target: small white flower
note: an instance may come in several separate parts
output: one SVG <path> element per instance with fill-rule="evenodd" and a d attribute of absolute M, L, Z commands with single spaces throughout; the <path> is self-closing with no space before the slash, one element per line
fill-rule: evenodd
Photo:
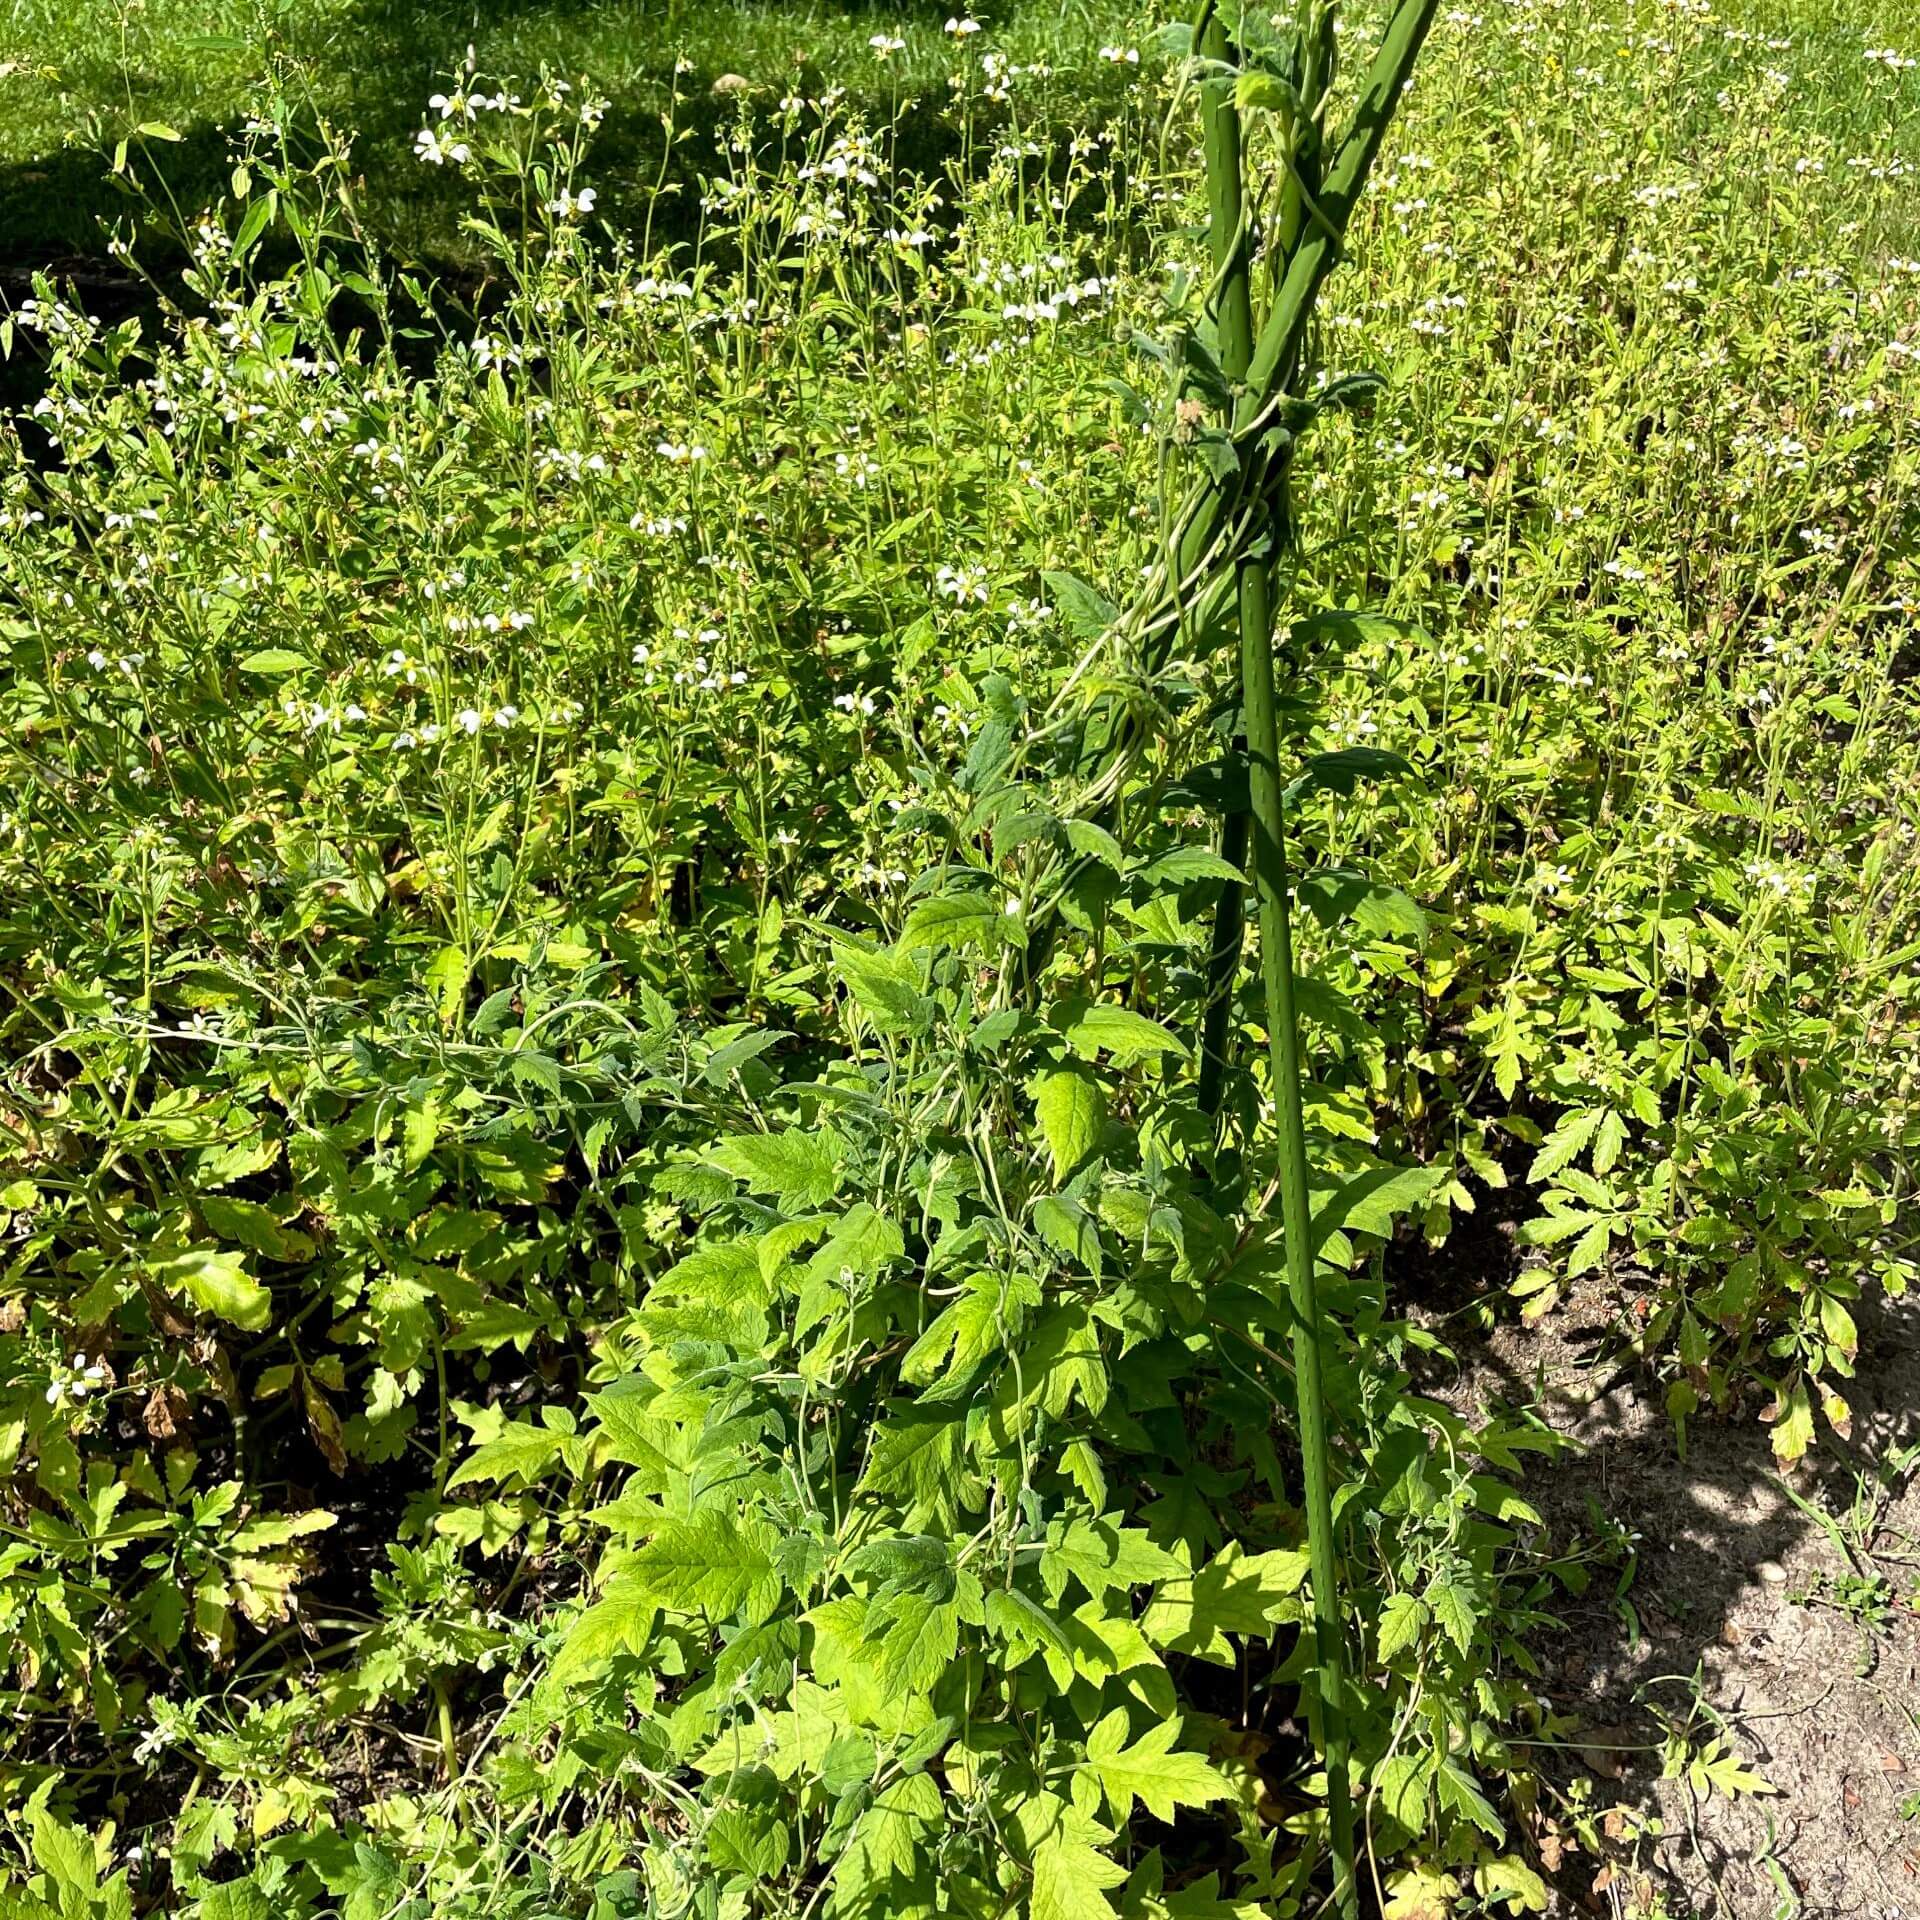
<path fill-rule="evenodd" d="M 963 37 L 977 34 L 982 30 L 980 22 L 970 17 L 951 17 L 946 21 L 944 30 L 947 34 Z"/>
<path fill-rule="evenodd" d="M 482 722 L 481 714 L 474 707 L 465 707 L 455 717 L 455 724 L 470 736 L 475 735 L 479 732 Z"/>
<path fill-rule="evenodd" d="M 596 190 L 591 187 L 583 187 L 576 192 L 563 189 L 555 199 L 548 203 L 548 210 L 564 219 L 583 217 L 593 211 L 596 199 Z"/>

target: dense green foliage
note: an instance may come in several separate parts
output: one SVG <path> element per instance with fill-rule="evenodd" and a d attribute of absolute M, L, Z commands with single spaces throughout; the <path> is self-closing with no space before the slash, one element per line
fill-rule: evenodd
<path fill-rule="evenodd" d="M 1003 1914 L 1074 1920 L 1312 1910 L 1326 1785 L 1294 1711 L 1308 1586 L 1255 972 L 1239 979 L 1240 1059 L 1221 1136 L 1199 1109 L 1195 1055 L 1235 674 L 1225 621 L 1152 647 L 1117 618 L 1220 444 L 1191 85 L 1153 42 L 1053 51 L 1049 100 L 1080 65 L 1123 104 L 1083 136 L 1027 118 L 992 33 L 952 38 L 946 176 L 900 169 L 891 131 L 831 96 L 755 102 L 672 164 L 704 210 L 697 247 L 606 233 L 579 193 L 598 109 L 589 86 L 451 78 L 414 166 L 459 175 L 502 297 L 457 328 L 367 240 L 354 170 L 278 109 L 245 135 L 162 325 L 102 327 L 43 281 L 3 341 L 48 361 L 45 397 L 0 445 L 1 1434 L 6 1826 L 20 1914 Z M 1596 1291 L 1676 1416 L 1769 1417 L 1783 1458 L 1843 1423 L 1859 1295 L 1907 1285 L 1920 1098 L 1920 714 L 1914 701 L 1916 236 L 1909 184 L 1920 77 L 1844 20 L 1784 40 L 1680 6 L 1647 21 L 1526 3 L 1445 18 L 1360 218 L 1296 412 L 1298 551 L 1283 590 L 1316 1246 L 1327 1287 L 1357 1790 L 1370 1857 L 1400 1899 L 1540 1905 L 1528 1836 L 1554 1821 L 1517 1743 L 1556 1732 L 1525 1640 L 1609 1546 L 1544 1537 L 1519 1475 L 1554 1439 L 1523 1413 L 1474 1424 L 1409 1388 L 1417 1348 L 1392 1249 L 1528 1186 L 1516 1311 Z M 1087 755 L 1124 713 L 1124 757 Z"/>

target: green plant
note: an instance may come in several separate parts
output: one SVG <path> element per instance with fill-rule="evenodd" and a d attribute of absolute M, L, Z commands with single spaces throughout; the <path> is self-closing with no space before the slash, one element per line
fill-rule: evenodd
<path fill-rule="evenodd" d="M 593 92 L 456 71 L 422 121 L 369 137 L 464 209 L 471 280 L 389 260 L 381 155 L 312 120 L 298 73 L 216 169 L 185 282 L 115 322 L 43 279 L 0 329 L 38 393 L 0 459 L 0 1210 L 0 1605 L 9 1898 L 254 1914 L 614 1915 L 1034 1906 L 1153 1920 L 1320 1901 L 1342 1781 L 1382 1899 L 1537 1908 L 1531 1754 L 1567 1733 L 1534 1675 L 1560 1594 L 1604 1578 L 1631 1620 L 1632 1539 L 1548 1540 L 1520 1470 L 1562 1444 L 1542 1418 L 1467 1418 L 1413 1385 L 1442 1356 L 1405 1258 L 1506 1185 L 1541 1199 L 1516 1281 L 1529 1312 L 1572 1294 L 1690 1420 L 1777 1403 L 1783 1453 L 1832 1422 L 1876 1291 L 1905 1285 L 1915 1054 L 1910 506 L 1907 70 L 1866 61 L 1845 8 L 1782 51 L 1708 21 L 1525 7 L 1488 30 L 1446 14 L 1289 371 L 1285 416 L 1237 434 L 1196 138 L 1237 100 L 1258 234 L 1285 234 L 1313 120 L 1287 105 L 1285 39 L 1227 48 L 1247 73 L 987 32 L 918 43 L 959 85 L 896 120 L 888 55 L 851 99 L 756 67 L 757 93 L 662 92 L 685 224 L 631 232 L 591 205 Z M 1271 570 L 1285 634 L 1277 695 L 1304 1141 L 1327 1408 L 1331 1529 L 1310 1524 L 1275 1130 L 1272 1003 L 1239 952 L 1237 588 L 1186 574 Z M 1351 1772 L 1321 1764 L 1312 1614 L 1339 1598 Z M 188 158 L 158 136 L 117 178 Z M 1336 72 L 1327 126 L 1362 92 Z"/>

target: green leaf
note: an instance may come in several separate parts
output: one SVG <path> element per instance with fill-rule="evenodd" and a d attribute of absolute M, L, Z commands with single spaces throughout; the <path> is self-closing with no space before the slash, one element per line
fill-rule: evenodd
<path fill-rule="evenodd" d="M 1176 1718 L 1152 1725 L 1132 1746 L 1124 1745 L 1130 1725 L 1126 1708 L 1116 1708 L 1102 1719 L 1088 1738 L 1086 1765 L 1100 1781 L 1119 1820 L 1130 1818 L 1132 1803 L 1137 1798 L 1157 1820 L 1172 1822 L 1177 1805 L 1195 1806 L 1231 1796 L 1231 1789 L 1205 1756 L 1197 1752 L 1172 1750 L 1182 1722 Z"/>
<path fill-rule="evenodd" d="M 1478 1615 L 1471 1596 L 1457 1583 L 1437 1576 L 1428 1588 L 1427 1600 L 1437 1621 L 1463 1655 L 1470 1650 Z"/>
<path fill-rule="evenodd" d="M 1029 1910 L 1030 1920 L 1115 1920 L 1115 1911 L 1105 1891 L 1125 1882 L 1127 1870 L 1074 1835 L 1062 1830 L 1043 1841 L 1033 1854 L 1033 1884 Z"/>
<path fill-rule="evenodd" d="M 197 1309 L 224 1319 L 250 1333 L 264 1332 L 269 1322 L 271 1303 L 269 1291 L 247 1273 L 242 1252 L 199 1247 L 153 1264 L 147 1270 L 154 1281 L 168 1290 L 184 1292 Z"/>
<path fill-rule="evenodd" d="M 555 1681 L 566 1684 L 602 1671 L 615 1655 L 641 1652 L 645 1648 L 660 1611 L 644 1577 L 631 1569 L 614 1574 L 601 1597 L 579 1616 L 565 1636 L 551 1670 Z"/>
<path fill-rule="evenodd" d="M 1505 1904 L 1510 1912 L 1546 1913 L 1551 1903 L 1550 1891 L 1542 1878 L 1529 1864 L 1512 1855 L 1502 1855 L 1485 1863 L 1475 1871 L 1476 1888 L 1482 1899 L 1492 1905 Z"/>
<path fill-rule="evenodd" d="M 872 1278 L 890 1261 L 901 1257 L 906 1246 L 900 1225 L 865 1201 L 858 1201 L 837 1221 L 827 1239 L 808 1261 L 806 1271 L 809 1279 L 836 1282 L 848 1273 L 859 1278 Z"/>
<path fill-rule="evenodd" d="M 1812 1406 L 1805 1381 L 1799 1380 L 1779 1403 L 1771 1431 L 1771 1442 L 1777 1460 L 1783 1465 L 1791 1464 L 1804 1456 L 1813 1438 L 1814 1426 Z"/>
<path fill-rule="evenodd" d="M 1598 1128 L 1606 1109 L 1597 1107 L 1573 1111 L 1563 1115 L 1537 1153 L 1529 1168 L 1528 1179 L 1533 1182 L 1543 1182 L 1572 1162 L 1586 1147 Z"/>
<path fill-rule="evenodd" d="M 1140 1621 L 1141 1630 L 1155 1646 L 1231 1666 L 1236 1658 L 1228 1633 L 1265 1637 L 1274 1621 L 1299 1614 L 1297 1595 L 1307 1576 L 1307 1554 L 1285 1548 L 1248 1556 L 1238 1542 L 1230 1542 L 1197 1573 L 1163 1581 Z"/>
<path fill-rule="evenodd" d="M 833 1130 L 791 1128 L 778 1133 L 733 1135 L 719 1142 L 705 1157 L 745 1183 L 750 1191 L 770 1194 L 782 1202 L 814 1209 L 828 1202 L 837 1190 L 844 1142 Z"/>
<path fill-rule="evenodd" d="M 270 1210 L 260 1203 L 204 1193 L 196 1203 L 207 1228 L 222 1240 L 235 1241 L 256 1252 L 284 1263 L 311 1259 L 316 1249 L 311 1237 L 283 1226 Z"/>
<path fill-rule="evenodd" d="M 941 1824 L 943 1808 L 939 1789 L 930 1774 L 922 1770 L 879 1792 L 863 1813 L 834 1872 L 835 1893 L 870 1903 L 884 1898 L 896 1880 L 912 1880 L 924 1845 L 929 1843 Z"/>
<path fill-rule="evenodd" d="M 1006 943 L 1008 918 L 992 899 L 980 894 L 945 894 L 920 900 L 910 908 L 897 944 L 901 952 L 973 945 L 991 953 Z"/>
<path fill-rule="evenodd" d="M 995 1589 L 987 1596 L 985 1611 L 988 1626 L 1018 1649 L 1034 1646 L 1047 1646 L 1069 1661 L 1074 1658 L 1075 1647 L 1065 1628 L 1040 1604 L 1016 1588 Z"/>
<path fill-rule="evenodd" d="M 442 1021 L 451 1023 L 462 1006 L 471 969 L 468 955 L 459 946 L 447 945 L 437 951 L 424 969 L 423 982 Z"/>
<path fill-rule="evenodd" d="M 285 648 L 273 647 L 259 650 L 247 656 L 238 663 L 240 671 L 267 677 L 276 677 L 299 671 L 312 664 L 305 655 Z"/>
<path fill-rule="evenodd" d="M 464 1485 L 476 1482 L 531 1485 L 560 1454 L 562 1434 L 520 1421 L 509 1424 L 502 1433 L 478 1446 L 448 1477 L 445 1488 L 449 1493 Z"/>
<path fill-rule="evenodd" d="M 1295 89 L 1276 74 L 1257 69 L 1239 72 L 1234 85 L 1234 105 L 1241 111 L 1268 111 L 1287 119 L 1299 117 L 1302 104 Z"/>
<path fill-rule="evenodd" d="M 1435 1775 L 1440 1801 L 1443 1807 L 1467 1819 L 1497 1842 L 1504 1840 L 1504 1824 L 1471 1775 L 1449 1756 L 1442 1760 Z"/>
<path fill-rule="evenodd" d="M 1036 1111 L 1057 1180 L 1065 1180 L 1097 1148 L 1105 1118 L 1105 1099 L 1100 1087 L 1090 1073 L 1079 1067 L 1065 1067 L 1042 1076 L 1033 1087 Z"/>
<path fill-rule="evenodd" d="M 62 1821 L 43 1806 L 34 1808 L 31 1821 L 33 1858 L 61 1897 L 61 1906 L 77 1914 L 90 1913 L 100 1881 L 94 1840 L 85 1830 Z"/>
<path fill-rule="evenodd" d="M 867 1635 L 878 1642 L 880 1676 L 889 1693 L 910 1696 L 928 1693 L 950 1666 L 958 1649 L 959 1613 L 953 1599 L 940 1599 L 923 1590 L 913 1589 L 891 1595 L 869 1609 Z"/>
<path fill-rule="evenodd" d="M 1379 1660 L 1390 1662 L 1397 1654 L 1416 1643 L 1426 1627 L 1431 1616 L 1428 1607 L 1415 1595 L 1402 1591 L 1390 1595 L 1383 1606 L 1377 1631 Z"/>
<path fill-rule="evenodd" d="M 1189 1577 L 1185 1565 L 1158 1545 L 1141 1529 L 1126 1529 L 1111 1521 L 1077 1516 L 1064 1527 L 1058 1539 L 1042 1549 L 1040 1575 L 1050 1598 L 1057 1603 L 1070 1576 L 1097 1600 L 1113 1588 L 1129 1588 L 1159 1580 L 1184 1580 Z"/>
<path fill-rule="evenodd" d="M 1119 608 L 1089 584 L 1070 572 L 1044 569 L 1041 576 L 1052 597 L 1054 608 L 1075 638 L 1085 641 L 1097 639 L 1111 628 L 1119 618 Z"/>
<path fill-rule="evenodd" d="M 1384 939 L 1404 939 L 1420 945 L 1428 933 L 1425 914 L 1410 897 L 1400 890 L 1344 868 L 1318 868 L 1300 877 L 1296 890 L 1301 904 L 1324 925 L 1331 927 L 1350 919 L 1362 933 Z"/>
<path fill-rule="evenodd" d="M 1125 1066 L 1142 1059 L 1153 1059 L 1170 1052 L 1185 1058 L 1190 1053 L 1187 1044 L 1153 1019 L 1119 1006 L 1099 1002 L 1072 1014 L 1063 1028 L 1072 1047 L 1085 1058 L 1092 1058 L 1100 1049 L 1111 1053 L 1117 1065 Z"/>
<path fill-rule="evenodd" d="M 654 1292 L 665 1298 L 704 1302 L 722 1308 L 748 1303 L 763 1306 L 772 1297 L 753 1240 L 707 1242 L 696 1247 L 655 1282 Z"/>
<path fill-rule="evenodd" d="M 834 964 L 847 992 L 878 1033 L 892 1037 L 922 1030 L 930 1021 L 932 1006 L 920 990 L 918 970 L 904 954 L 880 951 L 848 940 L 838 940 L 833 943 Z"/>
<path fill-rule="evenodd" d="M 670 1520 L 628 1564 L 649 1597 L 671 1611 L 703 1614 L 718 1621 L 744 1611 L 751 1625 L 770 1617 L 780 1602 L 782 1585 L 775 1563 L 776 1538 L 770 1528 L 759 1522 L 738 1523 L 716 1509 L 686 1521 Z"/>
<path fill-rule="evenodd" d="M 1360 780 L 1410 776 L 1414 770 L 1411 763 L 1401 755 L 1379 748 L 1350 747 L 1310 757 L 1285 791 L 1284 804 L 1291 809 L 1313 791 L 1330 791 L 1346 797 L 1352 794 Z"/>
<path fill-rule="evenodd" d="M 1246 877 L 1241 870 L 1210 849 L 1199 847 L 1176 848 L 1157 858 L 1146 867 L 1142 877 L 1151 887 L 1177 887 L 1205 879 L 1215 879 L 1244 884 Z"/>
<path fill-rule="evenodd" d="M 1316 1253 L 1335 1232 L 1360 1233 L 1383 1239 L 1391 1238 L 1397 1218 L 1421 1208 L 1446 1175 L 1442 1169 L 1418 1167 L 1371 1169 L 1349 1181 L 1329 1196 L 1316 1196 L 1312 1235 Z"/>

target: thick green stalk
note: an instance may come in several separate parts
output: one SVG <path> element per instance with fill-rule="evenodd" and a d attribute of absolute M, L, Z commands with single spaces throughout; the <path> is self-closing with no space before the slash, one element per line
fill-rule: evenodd
<path fill-rule="evenodd" d="M 1238 421 L 1243 426 L 1258 418 L 1287 387 L 1303 344 L 1319 287 L 1340 256 L 1346 228 L 1411 73 L 1437 5 L 1437 0 L 1401 0 L 1366 76 L 1354 114 L 1316 200 L 1320 218 L 1309 215 L 1255 349 Z"/>
<path fill-rule="evenodd" d="M 1366 76 L 1351 123 L 1326 174 L 1316 204 L 1326 224 L 1310 217 L 1257 341 L 1235 420 L 1241 428 L 1260 418 L 1285 391 L 1305 339 L 1319 287 L 1337 260 L 1346 228 L 1428 30 L 1438 0 L 1401 0 Z M 1178 577 L 1186 579 L 1214 545 L 1242 491 L 1237 480 L 1209 485 L 1195 502 L 1178 541 Z M 1159 666 L 1165 659 L 1165 646 L 1149 655 L 1149 665 Z"/>
<path fill-rule="evenodd" d="M 1358 1913 L 1352 1809 L 1349 1792 L 1349 1741 L 1345 1722 L 1343 1627 L 1331 1514 L 1331 1472 L 1322 1369 L 1322 1323 L 1316 1287 L 1301 1094 L 1301 1067 L 1294 999 L 1292 944 L 1273 659 L 1271 589 L 1268 569 L 1260 560 L 1243 561 L 1238 575 L 1244 708 L 1250 773 L 1254 883 L 1258 904 L 1272 1090 L 1278 1131 L 1281 1208 L 1293 1325 L 1292 1334 L 1312 1590 L 1320 1739 L 1325 1754 L 1336 1911 L 1348 1920 Z"/>
<path fill-rule="evenodd" d="M 1242 140 L 1240 118 L 1230 79 L 1205 81 L 1202 109 L 1209 209 L 1209 235 L 1219 290 L 1215 315 L 1221 368 L 1234 387 L 1244 380 L 1252 355 L 1253 327 L 1249 273 L 1249 236 L 1244 221 Z M 1220 896 L 1209 957 L 1201 1039 L 1198 1097 L 1202 1112 L 1212 1115 L 1220 1109 L 1231 1059 L 1233 987 L 1243 945 L 1244 897 L 1240 883 L 1227 881 Z M 1219 845 L 1220 857 L 1237 868 L 1245 861 L 1248 832 L 1245 810 L 1231 806 L 1222 817 Z M 1232 54 L 1227 36 L 1216 16 L 1207 18 L 1196 49 L 1207 59 L 1225 64 Z"/>

